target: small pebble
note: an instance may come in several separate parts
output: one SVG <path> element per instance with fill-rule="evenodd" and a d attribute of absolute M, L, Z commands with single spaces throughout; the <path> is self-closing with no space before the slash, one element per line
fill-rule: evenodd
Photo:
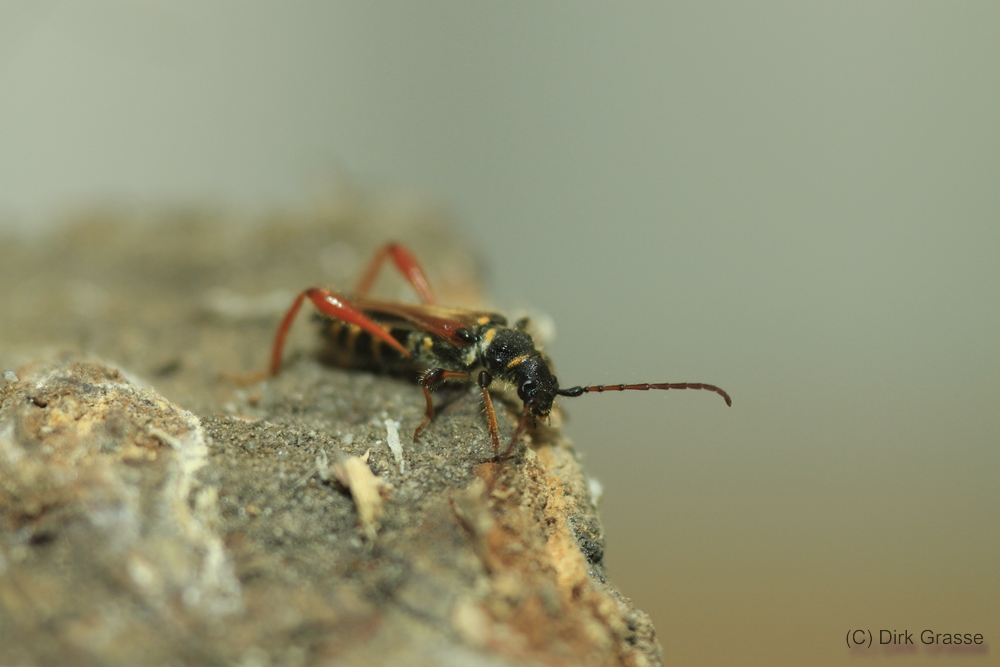
<path fill-rule="evenodd" d="M 19 380 L 18 376 L 14 372 L 6 369 L 3 373 L 3 377 L 6 382 L 17 383 Z"/>

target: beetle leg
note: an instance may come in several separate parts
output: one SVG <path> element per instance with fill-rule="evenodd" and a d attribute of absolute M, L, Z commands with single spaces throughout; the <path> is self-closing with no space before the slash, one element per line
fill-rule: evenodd
<path fill-rule="evenodd" d="M 420 378 L 419 382 L 423 389 L 426 401 L 426 413 L 424 419 L 414 432 L 414 441 L 416 441 L 425 428 L 428 426 L 435 413 L 433 401 L 430 393 L 432 388 L 447 380 L 456 378 L 466 380 L 470 377 L 468 373 L 452 371 L 441 368 L 436 368 L 423 373 Z"/>
<path fill-rule="evenodd" d="M 499 461 L 499 431 L 495 411 L 491 397 L 489 393 L 489 387 L 493 379 L 491 374 L 487 370 L 483 370 L 479 373 L 478 380 L 478 385 L 482 392 L 484 404 L 486 408 L 491 441 L 494 452 L 494 459 Z"/>
<path fill-rule="evenodd" d="M 517 424 L 514 434 L 509 444 L 501 457 L 502 459 L 508 457 L 512 452 L 517 442 L 520 435 L 523 430 L 530 415 L 529 407 L 525 405 Z"/>
<path fill-rule="evenodd" d="M 320 312 L 331 317 L 357 326 L 391 346 L 407 358 L 412 358 L 411 353 L 385 329 L 337 293 L 322 288 L 309 288 L 299 294 L 284 317 L 277 331 L 271 357 L 270 374 L 275 375 L 280 371 L 284 342 L 291 325 L 305 298 L 309 298 Z"/>
<path fill-rule="evenodd" d="M 377 251 L 358 283 L 354 293 L 360 297 L 366 296 L 371 289 L 387 256 L 391 257 L 396 267 L 418 294 L 424 304 L 434 304 L 436 299 L 424 272 L 414 256 L 403 246 L 397 243 L 388 243 Z"/>

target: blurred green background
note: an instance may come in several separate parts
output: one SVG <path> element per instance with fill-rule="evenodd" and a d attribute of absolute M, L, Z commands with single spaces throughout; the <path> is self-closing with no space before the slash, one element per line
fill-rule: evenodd
<path fill-rule="evenodd" d="M 569 428 L 591 474 L 603 482 L 610 577 L 654 619 L 668 664 L 838 665 L 854 661 L 844 641 L 850 629 L 983 633 L 993 648 L 970 656 L 918 648 L 893 659 L 894 664 L 984 664 L 1000 653 L 1000 409 L 1000 3 L 466 3 L 462 2 L 302 3 L 95 0 L 87 3 L 0 1 L 0 226 L 34 229 L 94 200 L 161 203 L 206 201 L 253 213 L 301 203 L 338 173 L 369 187 L 446 203 L 491 264 L 490 289 L 499 304 L 533 307 L 553 316 L 559 335 L 549 349 L 565 384 L 634 381 L 707 381 L 727 388 L 735 406 L 701 392 L 588 396 L 567 403 Z M 879 663 L 893 652 L 876 648 L 859 652 Z"/>

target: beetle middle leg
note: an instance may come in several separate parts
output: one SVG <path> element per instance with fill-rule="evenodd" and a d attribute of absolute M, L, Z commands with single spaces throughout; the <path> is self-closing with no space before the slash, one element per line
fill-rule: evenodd
<path fill-rule="evenodd" d="M 419 379 L 419 383 L 423 389 L 426 401 L 426 410 L 425 417 L 415 431 L 414 436 L 414 441 L 416 441 L 425 428 L 428 426 L 435 413 L 434 403 L 431 394 L 431 389 L 449 379 L 459 379 L 468 381 L 470 377 L 469 373 L 463 372 L 452 371 L 442 368 L 435 368 L 422 374 Z"/>

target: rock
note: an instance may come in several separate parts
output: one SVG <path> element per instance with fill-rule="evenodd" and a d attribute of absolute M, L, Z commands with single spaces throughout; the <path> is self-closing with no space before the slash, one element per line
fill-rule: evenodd
<path fill-rule="evenodd" d="M 43 246 L 0 249 L 3 281 L 21 277 L 22 290 L 0 296 L 0 368 L 7 371 L 0 393 L 0 664 L 77 665 L 212 664 L 267 665 L 659 665 L 661 652 L 649 620 L 608 584 L 602 563 L 605 537 L 576 453 L 555 427 L 530 430 L 512 460 L 495 463 L 476 389 L 457 397 L 414 443 L 411 434 L 423 417 L 423 395 L 411 380 L 328 367 L 311 354 L 291 352 L 281 375 L 246 387 L 220 377 L 263 368 L 279 311 L 268 321 L 257 302 L 234 299 L 251 318 L 205 309 L 196 296 L 220 288 L 247 295 L 296 290 L 321 280 L 330 258 L 362 257 L 383 239 L 371 204 L 354 202 L 247 228 L 189 213 L 138 228 L 90 218 Z M 425 213 L 391 226 L 395 236 L 429 252 L 421 256 L 428 271 L 451 277 L 439 291 L 445 301 L 475 297 L 474 264 Z M 82 293 L 66 284 L 85 284 L 101 297 L 101 307 L 73 314 L 64 301 Z M 310 326 L 302 320 L 290 348 L 309 350 Z M 47 304 L 45 314 L 20 316 L 25 302 Z M 502 436 L 513 432 L 510 412 L 500 409 Z M 113 234 L 114 253 L 98 240 Z"/>

